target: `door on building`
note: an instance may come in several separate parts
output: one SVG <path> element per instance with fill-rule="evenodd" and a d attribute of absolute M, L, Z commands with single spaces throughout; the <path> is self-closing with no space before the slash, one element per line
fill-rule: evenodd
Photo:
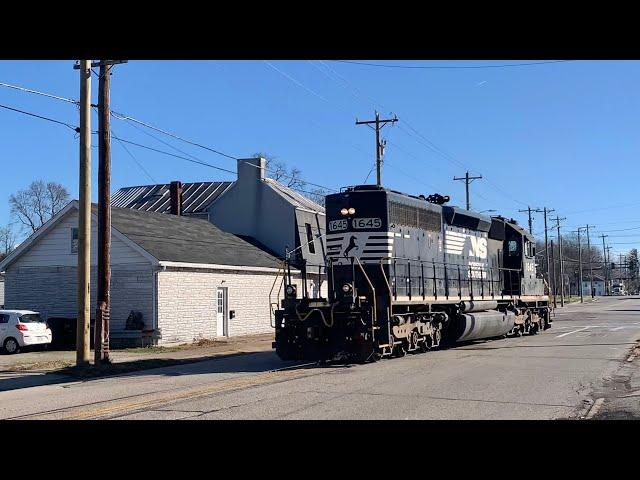
<path fill-rule="evenodd" d="M 228 287 L 218 287 L 217 290 L 217 336 L 228 336 Z"/>

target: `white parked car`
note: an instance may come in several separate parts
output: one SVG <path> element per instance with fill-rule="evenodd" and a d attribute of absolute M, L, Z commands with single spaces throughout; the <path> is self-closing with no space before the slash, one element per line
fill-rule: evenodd
<path fill-rule="evenodd" d="M 27 346 L 51 344 L 52 339 L 52 333 L 45 321 L 40 316 L 38 312 L 26 310 L 0 310 L 0 345 L 6 353 L 12 354 L 16 353 L 22 348 Z"/>

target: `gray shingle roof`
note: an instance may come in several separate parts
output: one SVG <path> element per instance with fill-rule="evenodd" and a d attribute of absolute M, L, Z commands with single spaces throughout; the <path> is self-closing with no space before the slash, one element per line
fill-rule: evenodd
<path fill-rule="evenodd" d="M 145 186 L 125 187 L 112 194 L 111 203 L 112 207 L 126 208 L 164 213 L 170 213 L 170 199 L 169 184 L 158 184 Z M 183 183 L 182 206 L 183 214 L 188 215 L 206 212 L 209 206 L 222 194 L 230 188 L 233 182 L 195 182 L 195 183 Z"/>
<path fill-rule="evenodd" d="M 280 263 L 278 259 L 234 235 L 224 232 L 206 220 L 168 214 L 111 207 L 112 227 L 137 244 L 160 261 L 258 267 L 277 268 Z M 97 214 L 97 205 L 92 204 L 93 214 Z"/>

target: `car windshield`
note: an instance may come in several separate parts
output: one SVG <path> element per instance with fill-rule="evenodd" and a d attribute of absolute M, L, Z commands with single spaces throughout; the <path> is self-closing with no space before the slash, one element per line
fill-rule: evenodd
<path fill-rule="evenodd" d="M 39 314 L 22 314 L 19 319 L 21 323 L 42 323 L 44 322 L 40 316 Z"/>

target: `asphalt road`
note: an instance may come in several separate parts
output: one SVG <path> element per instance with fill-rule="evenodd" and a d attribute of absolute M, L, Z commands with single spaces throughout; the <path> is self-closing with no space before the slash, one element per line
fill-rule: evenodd
<path fill-rule="evenodd" d="M 627 360 L 640 338 L 640 297 L 608 297 L 589 303 L 568 306 L 557 310 L 552 329 L 534 336 L 478 342 L 446 350 L 414 355 L 365 365 L 313 367 L 281 362 L 272 351 L 145 371 L 123 376 L 78 382 L 58 375 L 45 375 L 47 384 L 39 385 L 37 373 L 21 388 L 0 392 L 0 418 L 43 419 L 391 419 L 545 419 L 568 418 L 640 418 L 640 358 Z M 0 378 L 0 391 L 3 381 L 12 380 Z"/>

